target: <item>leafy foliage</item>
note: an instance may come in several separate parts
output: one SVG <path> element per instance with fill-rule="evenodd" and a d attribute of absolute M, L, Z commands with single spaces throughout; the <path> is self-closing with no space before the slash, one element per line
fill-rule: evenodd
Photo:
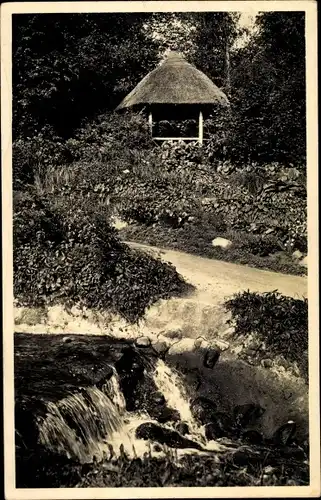
<path fill-rule="evenodd" d="M 249 292 L 239 293 L 225 304 L 227 309 L 231 311 L 233 320 L 236 325 L 235 333 L 237 336 L 242 335 L 257 334 L 261 340 L 265 343 L 267 351 L 274 355 L 280 354 L 290 361 L 295 361 L 301 369 L 304 376 L 308 379 L 308 303 L 307 299 L 302 300 L 286 297 L 276 292 L 263 294 L 253 293 Z"/>
<path fill-rule="evenodd" d="M 14 199 L 14 294 L 20 303 L 31 306 L 50 304 L 61 301 L 79 303 L 92 308 L 109 308 L 132 321 L 138 320 L 143 314 L 146 308 L 156 300 L 187 292 L 189 288 L 173 267 L 149 256 L 130 250 L 120 242 L 115 232 L 101 215 L 88 215 L 79 209 L 56 208 L 54 212 L 41 200 L 29 193 L 20 194 Z"/>
<path fill-rule="evenodd" d="M 233 54 L 231 65 L 232 90 L 231 95 L 232 105 L 235 112 L 231 126 L 233 139 L 229 145 L 229 158 L 235 162 L 246 162 L 250 159 L 262 162 L 278 161 L 288 165 L 299 161 L 304 167 L 306 154 L 305 132 L 305 57 L 304 12 L 268 12 L 260 14 L 257 21 L 258 32 L 248 45 Z"/>
<path fill-rule="evenodd" d="M 186 455 L 178 462 L 173 451 L 169 450 L 167 456 L 159 458 L 148 453 L 142 458 L 130 459 L 124 454 L 119 458 L 112 461 L 107 460 L 97 463 L 81 465 L 64 457 L 47 452 L 39 448 L 36 453 L 29 453 L 18 457 L 18 481 L 19 487 L 120 487 L 166 487 L 185 486 L 190 487 L 221 486 L 281 486 L 306 485 L 309 481 L 308 465 L 301 459 L 293 458 L 288 454 L 273 450 L 273 452 L 258 453 L 254 450 L 245 449 L 225 457 L 221 457 L 221 463 L 209 456 Z M 57 477 L 57 464 L 61 464 L 63 473 Z M 28 475 L 23 470 L 30 470 L 31 465 L 34 472 Z M 263 474 L 266 469 L 269 474 Z"/>

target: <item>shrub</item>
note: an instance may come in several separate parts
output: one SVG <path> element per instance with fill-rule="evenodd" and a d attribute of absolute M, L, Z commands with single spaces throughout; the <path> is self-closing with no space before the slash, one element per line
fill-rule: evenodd
<path fill-rule="evenodd" d="M 14 189 L 21 189 L 24 185 L 33 183 L 36 175 L 42 174 L 51 165 L 59 165 L 71 160 L 67 146 L 62 139 L 54 134 L 51 129 L 44 129 L 33 137 L 21 138 L 14 141 L 13 146 L 13 183 Z"/>
<path fill-rule="evenodd" d="M 109 308 L 132 321 L 138 320 L 143 314 L 146 308 L 159 299 L 182 294 L 192 289 L 186 284 L 173 267 L 149 256 L 137 253 L 120 242 L 116 232 L 100 214 L 86 214 L 80 209 L 61 207 L 52 211 L 50 205 L 37 197 L 34 193 L 20 194 L 14 196 L 14 293 L 19 302 L 25 305 L 32 306 L 62 302 L 79 303 L 92 308 Z"/>
<path fill-rule="evenodd" d="M 235 334 L 238 336 L 243 335 L 256 334 L 266 345 L 267 351 L 274 355 L 283 355 L 287 360 L 297 363 L 301 370 L 303 375 L 308 379 L 308 359 L 307 355 L 308 343 L 308 303 L 307 299 L 301 300 L 283 296 L 276 291 L 263 294 L 253 293 L 248 291 L 240 293 L 225 303 L 226 308 L 232 313 L 232 320 L 236 325 Z"/>

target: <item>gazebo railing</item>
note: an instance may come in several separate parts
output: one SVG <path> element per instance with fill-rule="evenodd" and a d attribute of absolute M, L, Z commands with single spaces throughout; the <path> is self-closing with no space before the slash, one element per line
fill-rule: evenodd
<path fill-rule="evenodd" d="M 160 141 L 160 140 L 167 141 L 173 140 L 176 141 L 182 140 L 183 141 L 196 141 L 200 143 L 201 144 L 203 144 L 204 139 L 203 134 L 203 114 L 201 110 L 199 113 L 199 120 L 198 133 L 198 137 L 153 137 L 152 128 L 153 130 L 153 122 L 152 113 L 150 110 L 148 119 L 151 136 L 153 140 Z"/>

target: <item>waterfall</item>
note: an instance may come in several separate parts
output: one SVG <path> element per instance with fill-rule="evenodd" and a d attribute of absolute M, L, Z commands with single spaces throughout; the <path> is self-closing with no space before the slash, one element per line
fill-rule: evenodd
<path fill-rule="evenodd" d="M 158 423 L 145 412 L 127 412 L 125 400 L 120 388 L 118 374 L 113 367 L 114 374 L 103 386 L 101 390 L 96 387 L 86 388 L 55 403 L 51 402 L 47 403 L 47 413 L 45 417 L 39 424 L 39 436 L 41 444 L 53 451 L 66 454 L 70 458 L 75 458 L 81 463 L 92 462 L 94 455 L 99 461 L 106 456 L 119 455 L 121 446 L 128 457 L 142 456 L 147 452 L 151 452 L 151 443 L 135 438 L 135 431 L 140 424 L 147 422 Z M 187 423 L 189 428 L 189 437 L 204 445 L 203 429 L 199 427 L 191 412 L 188 399 L 185 393 L 183 383 L 179 375 L 175 372 L 161 360 L 157 360 L 152 376 L 158 389 L 162 392 L 169 407 L 180 410 L 181 420 Z M 219 444 L 212 442 L 207 445 L 207 450 L 219 450 Z M 191 450 L 180 450 L 179 455 L 191 452 Z M 153 451 L 155 456 L 163 450 Z M 169 422 L 166 427 L 172 427 Z"/>

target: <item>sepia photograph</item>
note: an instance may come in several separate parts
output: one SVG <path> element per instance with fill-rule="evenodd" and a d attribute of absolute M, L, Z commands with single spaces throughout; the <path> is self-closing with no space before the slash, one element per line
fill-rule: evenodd
<path fill-rule="evenodd" d="M 2 12 L 2 172 L 3 242 L 5 435 L 7 498 L 115 498 L 316 496 L 320 495 L 320 460 L 318 350 L 317 122 L 316 51 L 317 10 L 315 2 L 141 2 L 7 3 Z"/>

